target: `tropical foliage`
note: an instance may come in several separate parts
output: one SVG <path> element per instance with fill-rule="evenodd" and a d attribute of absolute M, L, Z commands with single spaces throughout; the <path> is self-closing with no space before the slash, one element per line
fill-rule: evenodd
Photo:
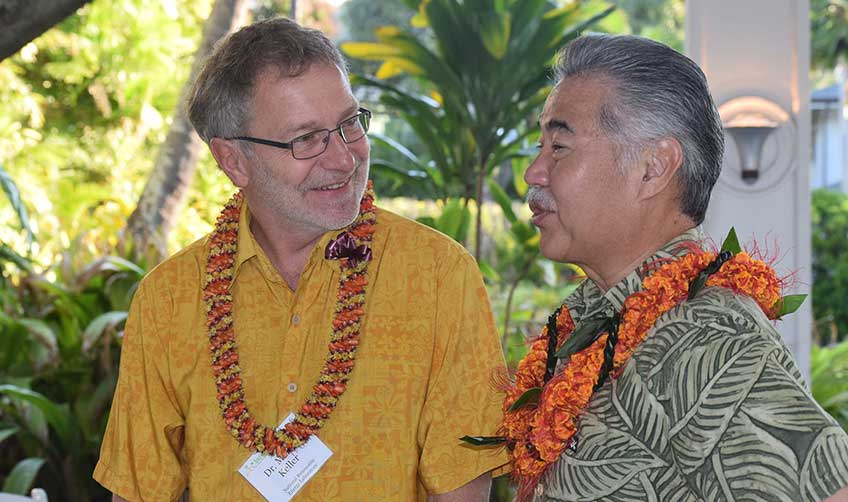
<path fill-rule="evenodd" d="M 139 0 L 121 0 L 112 2 L 92 2 L 25 47 L 18 54 L 0 63 L 0 164 L 18 184 L 30 210 L 30 224 L 38 236 L 32 257 L 42 264 L 56 263 L 72 243 L 77 253 L 68 259 L 77 269 L 98 256 L 111 253 L 136 202 L 179 99 L 182 81 L 187 77 L 205 18 L 210 14 L 211 1 L 178 0 L 152 3 Z M 182 214 L 170 248 L 210 228 L 215 212 L 230 191 L 222 176 L 206 157 L 189 199 L 189 208 Z M 0 241 L 20 250 L 26 247 L 25 236 L 0 227 Z M 13 221 L 14 215 L 8 205 L 0 203 L 0 221 Z"/>
<path fill-rule="evenodd" d="M 406 27 L 384 26 L 375 31 L 378 42 L 346 42 L 340 47 L 351 57 L 382 62 L 375 77 L 359 76 L 354 81 L 381 90 L 380 101 L 403 118 L 415 132 L 425 151 L 415 154 L 388 138 L 375 136 L 377 143 L 402 153 L 406 163 L 398 166 L 383 163 L 376 159 L 372 166 L 380 175 L 398 177 L 408 184 L 427 184 L 440 198 L 461 197 L 466 204 L 471 200 L 483 202 L 487 176 L 530 144 L 533 138 L 536 113 L 545 99 L 550 82 L 550 68 L 556 53 L 568 40 L 577 36 L 583 29 L 607 15 L 610 9 L 588 14 L 582 3 L 576 2 L 560 7 L 545 0 L 500 1 L 476 0 L 457 2 L 446 0 L 406 0 L 407 5 L 419 12 L 412 23 L 429 28 L 431 44 L 424 42 Z M 399 74 L 414 76 L 423 90 L 419 93 L 412 92 L 387 80 Z M 477 210 L 474 246 L 476 258 L 481 258 L 482 232 L 482 211 Z"/>
<path fill-rule="evenodd" d="M 32 259 L 3 245 L 0 255 L 0 405 L 0 438 L 4 454 L 0 456 L 0 472 L 5 473 L 1 491 L 25 494 L 38 476 L 40 487 L 47 489 L 52 500 L 105 500 L 106 494 L 90 477 L 97 458 L 107 415 L 117 376 L 118 340 L 133 292 L 144 273 L 142 268 L 118 257 L 109 256 L 98 259 L 79 271 L 66 261 L 39 273 Z M 19 197 L 11 196 L 9 200 L 17 213 L 19 226 L 29 234 L 28 217 Z M 1 180 L 6 194 L 17 194 L 17 186 L 7 177 Z"/>
<path fill-rule="evenodd" d="M 810 384 L 813 395 L 817 402 L 840 423 L 844 430 L 848 430 L 848 340 L 844 340 L 839 344 L 827 347 L 813 346 L 811 357 L 811 369 Z"/>
<path fill-rule="evenodd" d="M 813 283 L 812 287 L 813 299 L 813 311 L 817 337 L 822 343 L 834 342 L 845 338 L 848 333 L 848 311 L 845 300 L 848 296 L 848 261 L 845 256 L 848 251 L 848 195 L 841 193 L 824 190 L 815 190 L 812 197 L 812 217 Z"/>

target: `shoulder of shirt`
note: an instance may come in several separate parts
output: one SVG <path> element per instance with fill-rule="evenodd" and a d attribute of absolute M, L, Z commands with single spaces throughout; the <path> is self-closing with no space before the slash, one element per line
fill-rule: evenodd
<path fill-rule="evenodd" d="M 461 258 L 474 261 L 467 249 L 450 237 L 434 229 L 423 224 L 385 209 L 377 207 L 377 232 L 381 232 L 380 227 L 389 232 L 389 241 L 387 245 L 395 249 L 408 246 L 411 251 L 419 251 L 424 248 L 435 249 L 440 258 Z M 403 239 L 391 238 L 396 234 L 404 235 Z"/>
<path fill-rule="evenodd" d="M 752 298 L 723 287 L 705 287 L 695 298 L 683 302 L 661 316 L 655 324 L 656 330 L 675 329 L 670 326 L 690 323 L 698 329 L 705 329 L 716 334 L 723 334 L 730 336 L 745 333 L 752 343 L 761 342 L 773 343 L 782 340 L 771 322 Z"/>
<path fill-rule="evenodd" d="M 172 284 L 171 278 L 178 275 L 181 281 L 188 281 L 195 278 L 199 284 L 201 272 L 205 267 L 205 263 L 210 235 L 206 235 L 181 249 L 152 268 L 141 281 L 140 289 L 147 285 L 153 286 L 155 284 L 157 288 L 166 287 Z"/>

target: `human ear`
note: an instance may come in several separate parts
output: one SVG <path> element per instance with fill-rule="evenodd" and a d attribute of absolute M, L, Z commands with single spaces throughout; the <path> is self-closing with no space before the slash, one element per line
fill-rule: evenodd
<path fill-rule="evenodd" d="M 681 144 L 673 137 L 664 137 L 654 141 L 651 145 L 642 151 L 640 163 L 642 177 L 639 192 L 640 198 L 645 199 L 651 198 L 665 191 L 669 186 L 683 163 L 683 154 Z"/>
<path fill-rule="evenodd" d="M 249 179 L 249 174 L 244 152 L 239 147 L 234 140 L 229 140 L 221 138 L 213 138 L 209 144 L 210 150 L 217 163 L 234 184 L 236 186 L 240 188 L 244 188 L 248 185 Z"/>

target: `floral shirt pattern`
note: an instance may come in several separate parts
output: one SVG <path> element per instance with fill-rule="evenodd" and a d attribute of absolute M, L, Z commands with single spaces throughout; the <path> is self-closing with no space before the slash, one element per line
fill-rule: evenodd
<path fill-rule="evenodd" d="M 493 370 L 505 371 L 503 357 L 480 272 L 473 258 L 456 242 L 419 224 L 378 208 L 360 344 L 348 388 L 318 436 L 334 454 L 296 496 L 296 501 L 425 501 L 429 493 L 446 493 L 507 462 L 506 454 L 461 447 L 458 438 L 470 431 L 495 432 L 503 396 L 490 384 Z M 123 342 L 118 385 L 94 478 L 111 491 L 131 501 L 174 501 L 188 488 L 191 501 L 238 501 L 263 500 L 237 471 L 251 454 L 229 434 L 219 409 L 211 366 L 201 279 L 206 270 L 207 241 L 203 238 L 156 267 L 142 282 L 132 303 Z M 330 232 L 315 246 L 295 291 L 290 290 L 250 232 L 240 232 L 233 287 L 235 327 L 247 403 L 259 422 L 274 426 L 304 403 L 325 362 L 340 270 L 337 261 L 324 259 L 324 246 L 340 232 Z M 249 228 L 249 210 L 243 205 L 239 228 Z"/>
<path fill-rule="evenodd" d="M 813 399 L 779 334 L 754 301 L 723 288 L 707 287 L 692 300 L 684 302 L 661 316 L 617 379 L 609 380 L 596 392 L 582 416 L 574 440 L 536 489 L 537 500 L 588 501 L 711 501 L 750 500 L 795 502 L 822 500 L 848 484 L 848 435 Z M 627 296 L 639 290 L 646 269 L 643 265 L 605 293 L 588 279 L 565 301 L 576 323 L 589 315 L 618 312 Z M 670 242 L 644 263 L 672 258 L 687 253 L 686 244 L 703 242 L 701 230 L 696 227 Z"/>

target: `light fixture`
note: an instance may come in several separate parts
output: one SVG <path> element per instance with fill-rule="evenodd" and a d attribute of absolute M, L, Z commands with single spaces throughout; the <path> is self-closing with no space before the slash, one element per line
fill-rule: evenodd
<path fill-rule="evenodd" d="M 767 99 L 756 96 L 740 96 L 723 103 L 718 109 L 724 128 L 733 139 L 739 156 L 739 172 L 744 183 L 750 185 L 756 183 L 761 177 L 763 170 L 761 163 L 763 147 L 770 135 L 783 124 L 787 123 L 791 120 L 789 114 L 777 104 Z"/>

